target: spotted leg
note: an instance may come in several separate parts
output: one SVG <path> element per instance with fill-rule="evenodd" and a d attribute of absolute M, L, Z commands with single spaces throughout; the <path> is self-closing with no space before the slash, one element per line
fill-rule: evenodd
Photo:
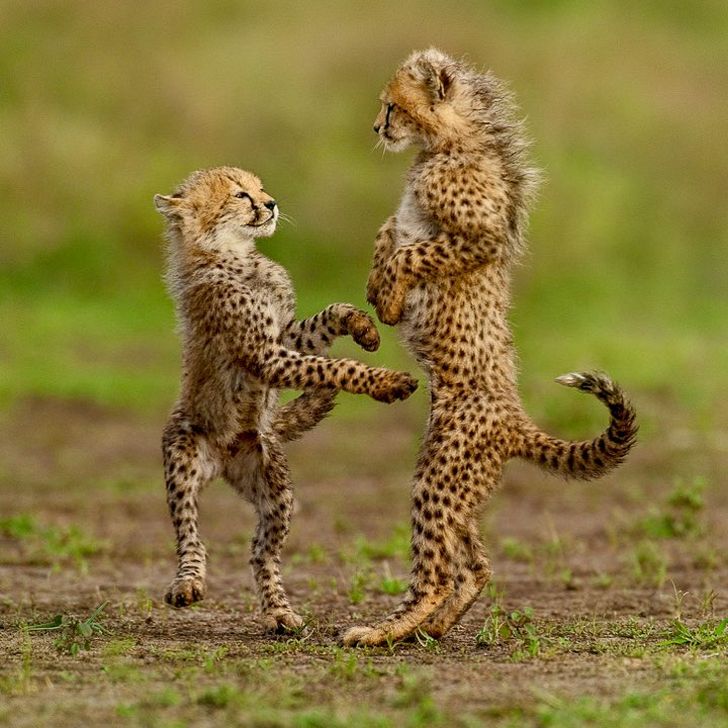
<path fill-rule="evenodd" d="M 396 218 L 392 215 L 380 229 L 375 240 L 373 259 L 367 283 L 367 301 L 373 305 L 376 305 L 384 279 L 384 269 L 396 247 L 395 241 L 396 229 Z"/>
<path fill-rule="evenodd" d="M 163 456 L 168 506 L 176 534 L 178 563 L 176 575 L 165 596 L 166 602 L 177 607 L 183 607 L 205 598 L 206 550 L 199 536 L 198 523 L 198 496 L 203 487 L 215 474 L 215 465 L 200 437 L 196 435 L 183 423 L 170 423 L 165 430 L 163 441 Z"/>
<path fill-rule="evenodd" d="M 375 351 L 379 347 L 380 339 L 374 322 L 368 314 L 349 304 L 343 303 L 334 303 L 309 318 L 299 321 L 293 320 L 286 326 L 282 339 L 283 345 L 304 354 L 325 354 L 335 339 L 340 336 L 351 335 L 354 341 L 367 351 Z"/>
<path fill-rule="evenodd" d="M 292 610 L 283 586 L 280 571 L 280 555 L 288 534 L 293 503 L 293 495 L 287 461 L 278 443 L 270 438 L 261 444 L 258 474 L 253 483 L 251 495 L 257 514 L 258 522 L 252 544 L 251 566 L 262 608 L 265 629 L 278 632 L 297 629 L 304 625 L 303 619 Z"/>
<path fill-rule="evenodd" d="M 345 645 L 379 645 L 408 638 L 439 608 L 449 599 L 454 590 L 454 572 L 457 544 L 452 526 L 444 515 L 441 496 L 437 491 L 437 483 L 441 475 L 438 471 L 442 466 L 437 457 L 437 447 L 431 439 L 424 447 L 421 455 L 413 489 L 412 526 L 412 573 L 408 592 L 400 606 L 389 616 L 372 626 L 356 626 L 346 632 L 342 640 Z"/>
<path fill-rule="evenodd" d="M 475 522 L 471 522 L 466 532 L 462 533 L 457 550 L 455 589 L 451 596 L 421 625 L 421 629 L 432 637 L 438 639 L 445 635 L 462 617 L 474 603 L 489 580 L 491 575 L 489 563 Z"/>

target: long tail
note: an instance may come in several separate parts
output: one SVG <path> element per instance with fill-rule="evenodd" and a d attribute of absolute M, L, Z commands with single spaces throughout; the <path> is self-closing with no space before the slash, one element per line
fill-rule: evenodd
<path fill-rule="evenodd" d="M 571 441 L 554 438 L 541 431 L 529 421 L 522 430 L 519 444 L 514 455 L 527 459 L 540 466 L 568 477 L 590 479 L 600 477 L 622 463 L 635 443 L 638 429 L 635 410 L 618 385 L 602 372 L 568 373 L 555 379 L 558 383 L 594 394 L 610 410 L 610 424 L 604 433 L 590 441 Z"/>
<path fill-rule="evenodd" d="M 328 415 L 334 408 L 337 390 L 322 388 L 305 392 L 295 399 L 290 401 L 278 409 L 272 424 L 273 431 L 284 441 L 291 441 L 300 437 L 307 431 L 311 429 Z"/>

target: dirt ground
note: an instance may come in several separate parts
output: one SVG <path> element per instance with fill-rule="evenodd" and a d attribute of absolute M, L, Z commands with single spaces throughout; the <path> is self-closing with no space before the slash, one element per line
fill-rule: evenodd
<path fill-rule="evenodd" d="M 342 650 L 336 640 L 345 627 L 381 616 L 396 604 L 407 577 L 408 488 L 421 424 L 421 411 L 383 408 L 376 424 L 332 418 L 289 449 L 297 491 L 297 509 L 284 560 L 285 581 L 293 602 L 309 620 L 301 634 L 273 637 L 263 634 L 247 564 L 253 513 L 222 483 L 212 484 L 202 497 L 202 527 L 210 558 L 208 598 L 196 607 L 176 611 L 161 602 L 174 570 L 174 549 L 161 480 L 159 448 L 160 417 L 140 418 L 79 403 L 37 400 L 20 403 L 2 417 L 0 433 L 0 724 L 12 726 L 71 725 L 411 726 L 422 725 L 728 725 L 728 635 L 720 633 L 720 620 L 728 615 L 728 490 L 721 478 L 728 465 L 726 446 L 682 435 L 650 438 L 618 473 L 592 484 L 565 483 L 517 462 L 508 467 L 504 485 L 487 509 L 482 528 L 492 553 L 495 579 L 460 625 L 438 643 L 427 638 L 376 650 Z M 69 625 L 55 631 L 31 629 L 62 614 L 67 624 L 85 619 L 101 603 L 107 603 L 98 620 L 105 632 L 92 635 L 89 647 L 72 655 Z"/>

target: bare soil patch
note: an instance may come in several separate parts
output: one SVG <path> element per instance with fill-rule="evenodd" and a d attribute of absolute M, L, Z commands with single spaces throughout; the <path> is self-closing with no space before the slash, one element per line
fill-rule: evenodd
<path fill-rule="evenodd" d="M 63 725 L 338 725 L 543 725 L 568 723 L 604 706 L 593 724 L 604 725 L 609 711 L 621 716 L 625 694 L 656 695 L 652 725 L 666 725 L 660 695 L 672 679 L 678 692 L 725 675 L 726 642 L 669 645 L 677 619 L 690 630 L 709 629 L 728 614 L 728 535 L 728 493 L 719 478 L 728 463 L 726 452 L 694 448 L 677 458 L 656 440 L 641 447 L 620 473 L 593 484 L 566 484 L 514 463 L 482 524 L 492 552 L 495 580 L 459 626 L 439 643 L 426 638 L 380 650 L 345 650 L 337 647 L 338 634 L 355 622 L 374 620 L 396 605 L 407 576 L 408 490 L 419 428 L 418 413 L 383 410 L 378 424 L 330 420 L 290 450 L 299 503 L 284 561 L 287 588 L 309 622 L 301 634 L 273 637 L 262 633 L 247 563 L 253 520 L 250 508 L 221 483 L 214 483 L 202 498 L 202 527 L 210 555 L 208 598 L 197 607 L 176 611 L 160 601 L 174 568 L 174 548 L 163 493 L 158 442 L 161 423 L 78 403 L 38 400 L 23 403 L 2 418 L 0 432 L 0 723 L 14 726 Z M 57 632 L 28 632 L 24 626 L 48 622 L 57 614 L 83 619 L 101 602 L 107 603 L 101 622 L 107 631 L 74 655 L 56 650 Z M 728 706 L 696 701 L 709 720 L 728 719 Z M 508 636 L 497 625 L 516 609 L 523 619 Z"/>

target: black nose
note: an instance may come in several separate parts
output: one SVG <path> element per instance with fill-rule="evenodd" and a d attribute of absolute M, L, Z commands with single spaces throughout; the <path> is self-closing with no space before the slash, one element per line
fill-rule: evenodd
<path fill-rule="evenodd" d="M 378 134 L 380 129 L 380 125 L 379 124 L 375 124 L 373 127 L 373 129 L 374 133 Z"/>
<path fill-rule="evenodd" d="M 276 203 L 277 204 L 275 200 L 270 200 L 266 202 L 265 201 L 264 206 L 271 211 L 276 207 Z"/>

